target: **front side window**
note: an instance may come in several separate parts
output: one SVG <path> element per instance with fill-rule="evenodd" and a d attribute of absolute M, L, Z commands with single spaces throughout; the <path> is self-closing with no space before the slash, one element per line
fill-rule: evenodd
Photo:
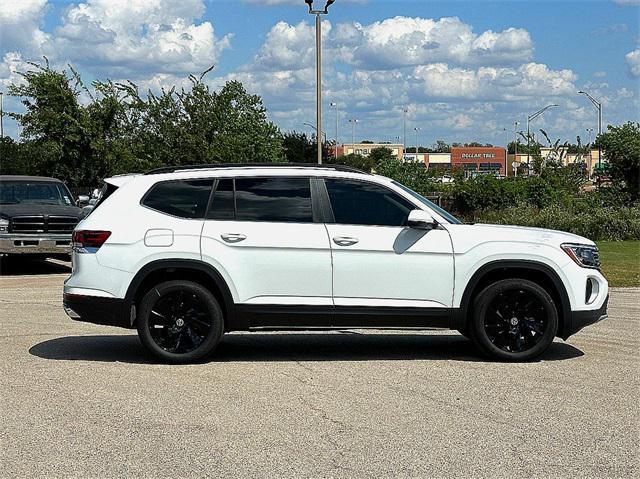
<path fill-rule="evenodd" d="M 235 178 L 235 192 L 236 220 L 242 221 L 283 222 L 312 223 L 313 219 L 311 197 L 310 178 L 303 178 L 273 177 L 269 178 Z"/>
<path fill-rule="evenodd" d="M 411 203 L 387 188 L 372 183 L 353 180 L 331 179 L 325 179 L 326 185 L 334 216 L 335 222 L 341 224 L 388 226 L 406 226 L 409 213 L 415 208 Z"/>
<path fill-rule="evenodd" d="M 205 213 L 211 192 L 213 180 L 179 180 L 156 183 L 142 201 L 143 205 L 166 214 L 183 218 L 192 219 L 204 219 Z"/>

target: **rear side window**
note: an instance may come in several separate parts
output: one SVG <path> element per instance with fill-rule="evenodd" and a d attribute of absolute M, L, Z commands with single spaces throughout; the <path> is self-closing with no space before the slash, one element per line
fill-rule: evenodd
<path fill-rule="evenodd" d="M 288 222 L 313 223 L 310 182 L 310 178 L 297 178 L 273 177 L 271 178 L 236 178 L 235 184 L 236 218 L 239 221 Z"/>
<path fill-rule="evenodd" d="M 220 179 L 217 184 L 207 218 L 215 220 L 230 220 L 264 222 L 290 222 L 309 223 L 313 222 L 310 181 L 308 178 L 265 177 L 263 178 L 250 178 Z"/>
<path fill-rule="evenodd" d="M 142 202 L 143 205 L 166 214 L 183 218 L 192 219 L 204 219 L 212 188 L 213 180 L 181 180 L 179 181 L 169 181 L 156 184 L 147 194 Z"/>
<path fill-rule="evenodd" d="M 406 226 L 409 212 L 415 208 L 411 203 L 387 188 L 371 183 L 351 180 L 333 179 L 325 179 L 325 182 L 333 211 L 335 222 L 340 224 L 390 226 Z"/>

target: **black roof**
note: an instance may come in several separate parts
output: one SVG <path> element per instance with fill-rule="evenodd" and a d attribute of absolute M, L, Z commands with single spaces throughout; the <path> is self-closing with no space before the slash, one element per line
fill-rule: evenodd
<path fill-rule="evenodd" d="M 294 163 L 221 163 L 217 164 L 208 164 L 186 165 L 169 166 L 151 170 L 145 173 L 145 175 L 167 173 L 171 173 L 181 171 L 186 171 L 194 169 L 213 169 L 236 168 L 303 168 L 324 169 L 365 174 L 369 173 L 359 169 L 345 165 L 337 164 Z"/>
<path fill-rule="evenodd" d="M 0 181 L 19 181 L 42 182 L 57 182 L 61 183 L 63 181 L 55 178 L 38 176 L 18 175 L 0 175 Z"/>

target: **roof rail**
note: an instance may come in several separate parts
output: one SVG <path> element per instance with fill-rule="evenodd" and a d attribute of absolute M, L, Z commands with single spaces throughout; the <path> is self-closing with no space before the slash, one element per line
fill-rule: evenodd
<path fill-rule="evenodd" d="M 243 168 L 302 168 L 325 169 L 331 169 L 337 171 L 351 172 L 365 174 L 369 173 L 354 167 L 338 164 L 326 164 L 304 163 L 270 163 L 230 163 L 208 164 L 184 165 L 169 166 L 153 169 L 143 174 L 147 175 L 169 173 L 192 170 L 205 169 Z"/>

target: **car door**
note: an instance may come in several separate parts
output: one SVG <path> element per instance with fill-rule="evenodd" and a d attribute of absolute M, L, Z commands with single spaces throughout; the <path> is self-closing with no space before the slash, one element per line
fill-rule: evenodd
<path fill-rule="evenodd" d="M 428 231 L 406 227 L 409 211 L 420 208 L 387 186 L 367 181 L 339 178 L 327 178 L 323 181 L 331 208 L 332 221 L 326 224 L 331 242 L 333 267 L 333 289 L 335 307 L 350 306 L 393 308 L 450 308 L 452 304 L 454 269 L 452 247 L 449 234 L 443 226 Z"/>
<path fill-rule="evenodd" d="M 243 177 L 218 179 L 202 232 L 201 243 L 202 258 L 218 269 L 230 285 L 236 305 L 309 305 L 331 307 L 332 303 L 331 253 L 327 232 L 313 204 L 311 192 L 311 178 L 274 176 L 270 177 Z M 259 312 L 260 308 L 253 308 L 252 312 Z"/>

